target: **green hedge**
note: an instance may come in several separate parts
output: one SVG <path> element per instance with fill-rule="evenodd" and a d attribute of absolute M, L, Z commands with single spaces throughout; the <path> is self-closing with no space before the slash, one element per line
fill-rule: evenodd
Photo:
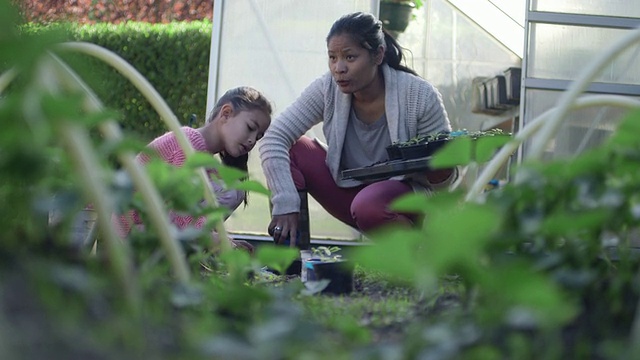
<path fill-rule="evenodd" d="M 199 124 L 203 124 L 205 117 L 211 34 L 212 23 L 208 21 L 196 21 L 165 24 L 136 23 L 132 22 L 120 24 L 64 25 L 70 40 L 90 42 L 101 46 L 115 52 L 138 70 L 156 89 L 169 105 L 181 123 L 188 124 L 190 115 L 196 114 Z M 142 94 L 122 76 L 114 70 L 100 61 L 81 55 L 82 56 L 64 56 L 89 84 L 106 106 L 120 112 L 122 129 L 126 132 L 133 132 L 139 140 L 147 141 L 167 131 L 167 128 Z"/>

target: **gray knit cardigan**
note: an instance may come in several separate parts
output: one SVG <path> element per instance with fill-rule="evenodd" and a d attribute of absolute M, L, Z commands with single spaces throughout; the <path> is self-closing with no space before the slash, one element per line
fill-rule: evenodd
<path fill-rule="evenodd" d="M 308 85 L 297 100 L 276 117 L 260 142 L 259 149 L 263 170 L 266 177 L 268 187 L 272 192 L 273 215 L 280 215 L 299 211 L 300 200 L 291 176 L 290 167 L 289 150 L 295 141 L 318 123 L 323 122 L 323 131 L 328 146 L 326 164 L 339 187 L 357 186 L 362 183 L 354 179 L 346 180 L 341 179 L 339 166 L 351 107 L 351 94 L 342 93 L 333 80 L 329 72 Z M 383 70 L 386 97 L 385 106 L 391 142 L 406 141 L 416 136 L 430 134 L 442 131 L 451 131 L 451 127 L 439 92 L 433 85 L 421 78 L 405 72 L 394 70 L 384 63 Z"/>

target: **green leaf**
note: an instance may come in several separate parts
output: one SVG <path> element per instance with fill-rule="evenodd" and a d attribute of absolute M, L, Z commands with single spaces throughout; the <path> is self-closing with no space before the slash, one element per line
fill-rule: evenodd
<path fill-rule="evenodd" d="M 106 157 L 108 156 L 117 154 L 123 152 L 128 151 L 134 154 L 141 153 L 141 152 L 150 156 L 151 157 L 157 157 L 157 153 L 153 150 L 147 147 L 145 143 L 142 142 L 138 139 L 130 136 L 126 136 L 121 139 L 123 140 L 116 141 L 108 140 L 100 144 L 99 150 L 98 152 Z"/>
<path fill-rule="evenodd" d="M 394 200 L 390 205 L 390 209 L 394 211 L 401 212 L 425 213 L 428 208 L 429 197 L 424 193 L 412 192 L 405 195 L 399 197 Z"/>
<path fill-rule="evenodd" d="M 466 165 L 472 162 L 471 154 L 472 154 L 473 139 L 466 137 L 460 137 L 448 142 L 445 146 L 435 153 L 430 163 L 430 166 L 435 169 L 446 168 L 450 168 L 459 165 Z"/>
<path fill-rule="evenodd" d="M 262 245 L 256 249 L 255 257 L 260 263 L 279 272 L 280 274 L 284 274 L 289 265 L 296 259 L 299 257 L 299 252 L 297 248 L 293 248 L 281 246 L 269 245 Z"/>
<path fill-rule="evenodd" d="M 252 180 L 247 180 L 245 181 L 241 181 L 229 186 L 238 190 L 250 191 L 251 192 L 263 194 L 267 196 L 271 196 L 271 193 L 264 185 L 259 182 Z"/>
<path fill-rule="evenodd" d="M 94 126 L 107 121 L 113 121 L 120 118 L 121 114 L 119 112 L 111 110 L 103 110 L 103 111 L 86 114 L 81 118 L 82 122 L 86 125 L 90 127 Z"/>
<path fill-rule="evenodd" d="M 507 143 L 511 140 L 511 136 L 501 135 L 495 136 L 488 136 L 480 137 L 475 140 L 475 161 L 478 163 L 483 163 L 489 161 L 495 154 L 498 149 Z"/>
<path fill-rule="evenodd" d="M 625 146 L 630 146 L 634 147 L 638 145 L 637 135 L 640 131 L 640 110 L 634 110 L 627 115 L 621 122 L 618 126 L 616 132 L 608 139 L 608 143 L 612 145 Z"/>
<path fill-rule="evenodd" d="M 576 315 L 575 305 L 567 300 L 565 296 L 555 283 L 543 274 L 535 272 L 527 264 L 515 262 L 503 266 L 495 267 L 485 272 L 478 273 L 481 277 L 481 291 L 491 303 L 486 305 L 501 308 L 500 313 L 507 316 L 512 315 L 519 309 L 525 309 L 531 312 L 538 323 L 543 326 L 555 324 L 562 324 L 571 319 Z"/>
<path fill-rule="evenodd" d="M 208 153 L 200 152 L 196 152 L 188 157 L 184 163 L 183 167 L 188 168 L 193 170 L 201 167 L 218 169 L 223 165 L 215 157 Z"/>
<path fill-rule="evenodd" d="M 229 185 L 233 184 L 238 181 L 247 177 L 247 173 L 246 172 L 236 168 L 228 166 L 221 166 L 217 169 L 218 175 L 225 184 Z"/>
<path fill-rule="evenodd" d="M 420 272 L 424 275 L 428 275 L 428 271 L 425 271 L 424 267 L 418 265 L 422 262 L 417 254 L 416 249 L 420 243 L 424 243 L 425 236 L 422 232 L 416 229 L 409 229 L 387 228 L 378 231 L 370 235 L 373 245 L 359 248 L 351 253 L 349 257 L 364 267 L 374 269 L 398 278 L 405 279 L 409 281 L 415 280 Z"/>
<path fill-rule="evenodd" d="M 605 209 L 594 209 L 596 210 L 586 211 L 580 213 L 572 212 L 557 212 L 546 217 L 542 225 L 541 229 L 545 234 L 566 236 L 569 235 L 574 235 L 599 229 L 605 225 L 609 219 L 610 212 Z"/>
<path fill-rule="evenodd" d="M 230 280 L 236 284 L 240 284 L 244 283 L 251 268 L 251 258 L 249 254 L 245 251 L 241 250 L 231 250 L 222 252 L 219 256 L 222 262 L 225 264 L 230 275 Z"/>
<path fill-rule="evenodd" d="M 464 195 L 463 191 L 457 191 L 453 192 L 439 192 L 433 195 L 427 195 L 423 193 L 416 193 L 412 192 L 399 197 L 390 204 L 390 209 L 401 212 L 409 212 L 413 213 L 426 214 L 430 211 L 438 212 L 444 207 L 448 207 L 452 204 L 461 203 Z"/>
<path fill-rule="evenodd" d="M 73 119 L 77 119 L 84 116 L 81 111 L 84 98 L 81 94 L 77 93 L 73 95 L 69 94 L 64 97 L 60 96 L 46 95 L 42 97 L 42 107 L 45 114 L 50 120 L 58 120 L 69 121 Z"/>
<path fill-rule="evenodd" d="M 429 213 L 425 221 L 425 241 L 424 261 L 430 264 L 440 276 L 452 272 L 456 272 L 463 276 L 471 277 L 478 271 L 479 261 L 483 255 L 485 246 L 499 227 L 501 220 L 499 212 L 488 205 L 466 203 L 462 205 L 451 205 L 444 207 L 439 211 Z"/>

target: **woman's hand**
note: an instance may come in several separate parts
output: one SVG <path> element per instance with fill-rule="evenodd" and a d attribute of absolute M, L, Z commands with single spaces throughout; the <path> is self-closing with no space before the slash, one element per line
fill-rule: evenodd
<path fill-rule="evenodd" d="M 297 229 L 299 213 L 292 213 L 280 215 L 274 215 L 268 227 L 268 233 L 273 237 L 275 244 L 282 244 L 288 237 L 290 240 L 290 247 L 295 247 L 297 240 Z"/>

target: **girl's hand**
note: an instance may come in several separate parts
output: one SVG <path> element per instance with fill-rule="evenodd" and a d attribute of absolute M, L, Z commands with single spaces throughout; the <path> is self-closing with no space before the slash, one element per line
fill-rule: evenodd
<path fill-rule="evenodd" d="M 254 252 L 254 247 L 249 243 L 243 240 L 237 240 L 233 238 L 230 234 L 226 234 L 231 246 L 233 249 L 237 249 L 246 250 L 249 254 L 253 254 Z M 212 234 L 212 239 L 215 244 L 220 245 L 220 241 L 221 241 L 220 237 L 218 233 L 214 231 L 212 231 L 211 236 Z"/>
<path fill-rule="evenodd" d="M 268 233 L 273 237 L 275 244 L 282 244 L 288 237 L 290 240 L 290 247 L 295 247 L 297 240 L 297 229 L 299 213 L 292 213 L 280 215 L 274 215 L 268 227 Z"/>
<path fill-rule="evenodd" d="M 254 246 L 252 246 L 249 242 L 242 240 L 237 240 L 233 239 L 232 238 L 231 243 L 234 249 L 238 249 L 247 251 L 250 255 L 253 255 L 254 251 Z"/>

